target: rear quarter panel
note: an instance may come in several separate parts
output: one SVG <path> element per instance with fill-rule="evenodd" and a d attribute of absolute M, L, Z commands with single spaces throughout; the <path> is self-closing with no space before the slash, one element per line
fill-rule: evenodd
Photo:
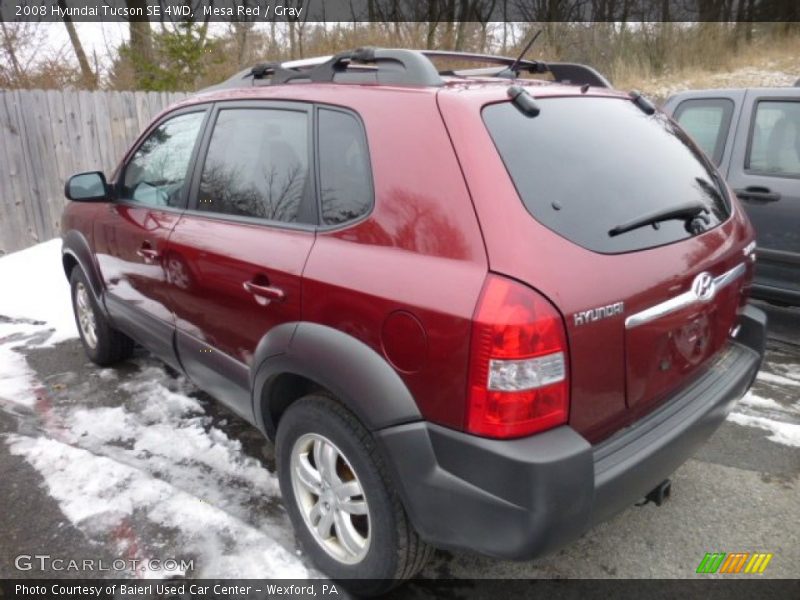
<path fill-rule="evenodd" d="M 337 229 L 319 232 L 303 274 L 303 320 L 327 325 L 361 340 L 390 362 L 413 394 L 425 419 L 456 428 L 463 427 L 471 319 L 486 274 L 487 262 L 481 234 L 465 183 L 431 91 L 385 88 L 360 91 L 348 88 L 335 91 L 344 105 L 360 114 L 366 128 L 374 181 L 375 203 L 372 213 L 363 221 Z"/>

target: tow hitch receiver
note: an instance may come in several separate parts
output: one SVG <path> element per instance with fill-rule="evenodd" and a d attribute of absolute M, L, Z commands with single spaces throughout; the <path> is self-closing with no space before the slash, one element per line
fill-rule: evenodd
<path fill-rule="evenodd" d="M 671 479 L 666 479 L 657 486 L 646 495 L 644 500 L 636 505 L 639 506 L 643 506 L 652 501 L 655 505 L 660 507 L 670 496 L 671 492 Z"/>

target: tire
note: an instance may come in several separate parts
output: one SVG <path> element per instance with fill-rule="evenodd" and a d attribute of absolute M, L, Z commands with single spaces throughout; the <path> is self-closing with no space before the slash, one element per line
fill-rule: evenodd
<path fill-rule="evenodd" d="M 354 593 L 372 595 L 383 593 L 419 572 L 431 556 L 433 549 L 421 540 L 406 515 L 396 491 L 392 489 L 387 469 L 370 434 L 352 413 L 330 397 L 310 394 L 293 403 L 286 411 L 279 422 L 276 440 L 276 451 L 281 491 L 298 539 L 303 549 L 321 571 Z M 333 486 L 326 490 L 324 481 L 331 468 L 317 470 L 318 478 L 312 478 L 304 462 L 314 470 L 318 450 L 321 464 L 334 464 L 323 457 L 331 456 L 326 444 L 339 454 L 335 461 Z M 350 520 L 351 529 L 335 518 L 328 527 L 329 539 L 323 543 L 322 536 L 312 531 L 313 522 L 321 525 L 326 513 L 336 513 L 342 518 Z M 340 528 L 355 530 L 359 540 L 367 540 L 356 553 L 348 551 L 347 544 L 340 543 Z M 363 494 L 347 494 L 345 502 L 335 493 L 337 479 L 347 484 L 350 491 L 362 490 Z M 304 472 L 321 494 L 316 495 L 297 473 L 301 464 Z M 325 512 L 324 507 L 315 512 L 313 506 L 325 505 L 325 500 L 337 508 Z M 366 515 L 354 514 L 364 509 L 362 500 L 366 505 Z M 350 550 L 355 547 L 351 539 Z"/>
<path fill-rule="evenodd" d="M 94 363 L 100 366 L 108 366 L 130 357 L 133 353 L 134 343 L 129 337 L 113 328 L 97 305 L 86 276 L 79 267 L 74 267 L 70 275 L 71 295 L 74 315 L 82 344 L 87 355 Z"/>

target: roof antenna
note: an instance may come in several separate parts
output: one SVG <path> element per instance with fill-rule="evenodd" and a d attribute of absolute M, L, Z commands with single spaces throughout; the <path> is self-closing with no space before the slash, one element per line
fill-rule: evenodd
<path fill-rule="evenodd" d="M 518 70 L 519 66 L 523 59 L 535 42 L 543 30 L 539 29 L 525 46 L 521 53 L 508 69 L 508 73 L 509 71 L 512 79 L 516 79 L 518 75 Z"/>

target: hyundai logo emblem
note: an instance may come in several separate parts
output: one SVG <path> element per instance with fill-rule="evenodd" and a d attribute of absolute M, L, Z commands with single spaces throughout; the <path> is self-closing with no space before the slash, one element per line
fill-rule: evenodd
<path fill-rule="evenodd" d="M 707 272 L 703 272 L 696 276 L 691 287 L 692 291 L 698 300 L 703 301 L 709 301 L 715 296 L 715 283 L 713 277 Z"/>

